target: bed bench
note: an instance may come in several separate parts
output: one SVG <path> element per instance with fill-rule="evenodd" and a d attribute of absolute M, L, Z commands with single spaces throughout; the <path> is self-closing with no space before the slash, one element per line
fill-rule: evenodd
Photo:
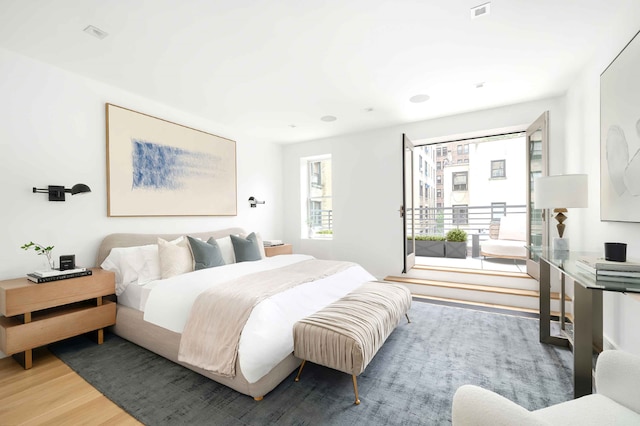
<path fill-rule="evenodd" d="M 342 298 L 332 303 L 321 310 L 297 322 L 294 326 L 294 355 L 303 360 L 295 380 L 299 381 L 304 365 L 308 361 L 352 375 L 356 405 L 360 404 L 356 377 L 362 373 L 389 336 L 399 323 L 403 314 L 410 323 L 407 313 L 411 305 L 411 294 L 407 288 L 399 284 L 373 282 L 364 284 Z"/>

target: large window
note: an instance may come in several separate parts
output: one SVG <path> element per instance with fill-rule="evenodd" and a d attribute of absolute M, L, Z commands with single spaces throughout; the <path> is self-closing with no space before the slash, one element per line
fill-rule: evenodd
<path fill-rule="evenodd" d="M 453 191 L 468 191 L 468 172 L 466 171 L 464 172 L 452 172 Z"/>
<path fill-rule="evenodd" d="M 328 155 L 316 157 L 304 158 L 301 159 L 301 181 L 304 204 L 302 208 L 303 215 L 302 220 L 302 238 L 312 238 L 331 239 L 333 231 L 332 222 L 333 211 L 332 208 L 332 188 L 331 157 Z"/>
<path fill-rule="evenodd" d="M 506 177 L 506 160 L 495 160 L 491 161 L 491 178 L 502 178 Z"/>
<path fill-rule="evenodd" d="M 452 223 L 455 225 L 468 225 L 468 205 L 452 205 Z"/>

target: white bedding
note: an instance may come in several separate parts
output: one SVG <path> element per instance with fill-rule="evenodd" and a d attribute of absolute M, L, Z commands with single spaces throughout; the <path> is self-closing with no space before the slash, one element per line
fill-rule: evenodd
<path fill-rule="evenodd" d="M 254 308 L 241 334 L 238 355 L 241 371 L 248 382 L 255 383 L 293 351 L 293 326 L 298 320 L 311 314 L 342 297 L 365 282 L 376 280 L 372 275 L 356 264 L 355 266 L 339 273 L 317 281 L 303 284 L 264 300 Z M 144 311 L 144 320 L 179 333 L 183 332 L 192 305 L 201 292 L 214 286 L 223 285 L 227 281 L 257 272 L 277 268 L 313 258 L 305 255 L 286 255 L 267 258 L 259 261 L 238 263 L 196 271 L 163 280 L 154 281 L 143 286 L 139 293 L 138 308 Z"/>

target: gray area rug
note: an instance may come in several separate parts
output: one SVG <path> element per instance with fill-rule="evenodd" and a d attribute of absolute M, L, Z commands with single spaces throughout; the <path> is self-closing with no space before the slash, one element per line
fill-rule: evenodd
<path fill-rule="evenodd" d="M 530 409 L 537 409 L 572 399 L 572 355 L 569 350 L 538 343 L 539 329 L 538 320 L 438 305 L 414 301 L 410 314 L 412 323 L 401 322 L 363 374 L 358 377 L 361 404 L 355 407 L 352 383 L 349 375 L 311 364 L 306 365 L 299 383 L 294 382 L 295 371 L 260 402 L 216 383 L 107 332 L 103 346 L 81 337 L 61 342 L 50 347 L 55 354 L 107 397 L 143 423 L 149 425 L 412 425 L 446 425 L 451 423 L 451 404 L 454 391 L 463 384 L 475 384 L 492 390 Z"/>

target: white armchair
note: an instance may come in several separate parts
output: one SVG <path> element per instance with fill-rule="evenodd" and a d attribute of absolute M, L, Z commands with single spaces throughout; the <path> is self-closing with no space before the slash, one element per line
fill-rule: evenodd
<path fill-rule="evenodd" d="M 640 356 L 616 350 L 606 350 L 599 355 L 596 367 L 596 387 L 597 393 L 534 411 L 530 411 L 491 391 L 472 385 L 461 386 L 454 395 L 452 410 L 452 422 L 454 426 L 493 426 L 510 425 L 527 426 L 550 425 L 575 426 L 596 425 L 640 425 Z"/>

